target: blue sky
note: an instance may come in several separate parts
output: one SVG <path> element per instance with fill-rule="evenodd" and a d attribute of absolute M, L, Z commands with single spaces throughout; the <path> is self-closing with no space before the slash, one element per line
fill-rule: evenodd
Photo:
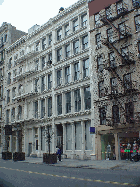
<path fill-rule="evenodd" d="M 57 15 L 60 7 L 68 8 L 71 5 L 78 1 L 79 0 L 69 0 L 71 1 L 65 0 L 51 0 L 53 1 L 47 0 L 4 0 L 0 0 L 0 27 L 3 22 L 7 22 L 10 23 L 14 26 L 19 30 L 21 30 L 27 32 L 29 28 L 36 24 L 41 25 L 45 23 L 51 18 Z"/>

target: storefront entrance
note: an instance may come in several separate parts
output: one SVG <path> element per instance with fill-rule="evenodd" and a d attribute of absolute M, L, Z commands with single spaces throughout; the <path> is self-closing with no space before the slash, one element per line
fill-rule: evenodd
<path fill-rule="evenodd" d="M 106 159 L 107 160 L 111 160 L 115 159 L 115 139 L 113 134 L 104 134 L 106 135 L 101 135 L 101 152 L 102 160 Z"/>

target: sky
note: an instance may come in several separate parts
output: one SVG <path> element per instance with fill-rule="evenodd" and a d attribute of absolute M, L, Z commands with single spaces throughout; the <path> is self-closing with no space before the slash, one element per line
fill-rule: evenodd
<path fill-rule="evenodd" d="M 25 32 L 28 32 L 28 29 L 32 27 L 33 25 L 37 24 L 41 26 L 42 25 L 47 22 L 50 18 L 52 18 L 58 14 L 60 6 L 61 7 L 67 8 L 70 6 L 78 1 L 79 0 L 69 0 L 71 1 L 65 0 L 0 0 L 0 26 L 1 26 L 3 22 L 11 23 L 14 26 L 19 30 L 21 30 Z"/>

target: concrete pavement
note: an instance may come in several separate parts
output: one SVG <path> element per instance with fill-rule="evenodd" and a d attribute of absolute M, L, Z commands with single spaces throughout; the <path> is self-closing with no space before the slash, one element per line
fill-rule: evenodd
<path fill-rule="evenodd" d="M 80 168 L 98 169 L 104 169 L 121 170 L 139 170 L 140 172 L 140 161 L 136 162 L 129 161 L 123 160 L 90 160 L 78 160 L 66 159 L 62 159 L 62 162 L 59 162 L 59 161 L 55 164 L 48 164 L 52 166 L 63 167 Z M 37 158 L 27 157 L 26 156 L 25 161 L 18 161 L 20 162 L 27 163 L 42 164 L 46 164 L 44 163 L 43 162 L 43 158 Z M 0 157 L 1 159 L 1 154 Z M 12 159 L 11 161 L 13 161 Z"/>

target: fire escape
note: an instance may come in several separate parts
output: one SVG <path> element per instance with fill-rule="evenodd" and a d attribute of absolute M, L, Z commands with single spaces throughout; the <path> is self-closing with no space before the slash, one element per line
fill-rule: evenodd
<path fill-rule="evenodd" d="M 120 9 L 120 13 L 116 16 L 112 17 L 112 16 L 100 15 L 101 20 L 104 24 L 105 25 L 109 25 L 114 31 L 118 36 L 119 39 L 117 41 L 113 42 L 109 41 L 108 37 L 107 39 L 106 37 L 103 41 L 102 39 L 102 44 L 114 51 L 115 51 L 121 62 L 122 63 L 118 66 L 112 66 L 110 63 L 110 61 L 108 62 L 106 67 L 104 68 L 106 69 L 110 72 L 112 76 L 110 77 L 116 77 L 118 81 L 118 85 L 119 83 L 123 89 L 124 88 L 125 91 L 124 94 L 120 93 L 114 93 L 108 94 L 109 99 L 113 101 L 116 100 L 119 105 L 122 111 L 121 115 L 124 116 L 126 115 L 126 110 L 122 105 L 118 98 L 126 96 L 132 99 L 135 94 L 137 94 L 136 95 L 140 93 L 138 89 L 135 89 L 135 85 L 131 82 L 127 83 L 132 85 L 129 85 L 129 89 L 127 90 L 126 89 L 126 85 L 117 72 L 118 68 L 122 68 L 124 66 L 129 66 L 130 68 L 130 65 L 135 64 L 134 57 L 135 56 L 131 54 L 131 60 L 129 54 L 121 54 L 117 48 L 115 46 L 116 43 L 121 43 L 119 42 L 124 40 L 127 41 L 132 35 L 130 29 L 124 25 L 124 32 L 122 32 L 120 28 L 116 28 L 112 22 L 124 15 L 128 14 L 127 4 L 123 4 L 123 8 Z M 111 117 L 110 117 L 107 119 L 109 126 L 117 127 L 119 125 L 114 123 L 114 119 Z M 132 123 L 131 125 L 137 121 L 139 122 L 140 115 L 138 112 L 136 119 L 132 119 L 130 123 Z M 123 123 L 126 124 L 126 123 L 127 122 Z"/>

